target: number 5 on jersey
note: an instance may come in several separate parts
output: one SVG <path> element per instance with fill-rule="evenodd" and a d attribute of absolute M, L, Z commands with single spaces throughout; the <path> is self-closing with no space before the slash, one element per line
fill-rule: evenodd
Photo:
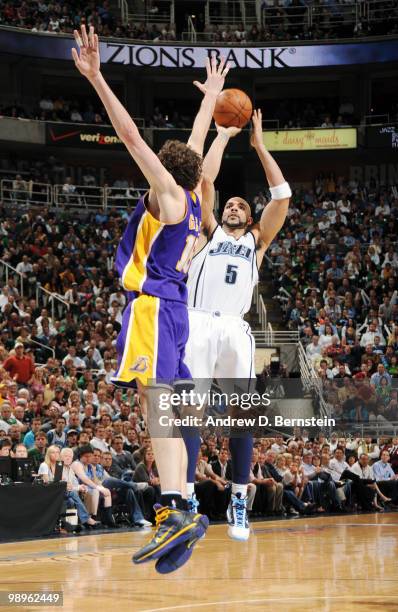
<path fill-rule="evenodd" d="M 193 234 L 189 234 L 186 239 L 186 244 L 179 260 L 177 263 L 176 268 L 179 271 L 187 274 L 193 258 L 195 247 L 198 237 Z"/>
<path fill-rule="evenodd" d="M 227 265 L 225 277 L 225 282 L 228 284 L 234 284 L 236 283 L 238 266 L 236 265 Z"/>

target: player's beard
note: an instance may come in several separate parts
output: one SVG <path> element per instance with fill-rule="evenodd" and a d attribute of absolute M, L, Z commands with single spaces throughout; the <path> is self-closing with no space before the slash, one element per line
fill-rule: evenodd
<path fill-rule="evenodd" d="M 247 221 L 241 221 L 238 216 L 235 217 L 237 221 L 230 221 L 229 219 L 230 216 L 223 220 L 222 224 L 227 226 L 228 228 L 233 229 L 243 229 L 247 226 Z"/>

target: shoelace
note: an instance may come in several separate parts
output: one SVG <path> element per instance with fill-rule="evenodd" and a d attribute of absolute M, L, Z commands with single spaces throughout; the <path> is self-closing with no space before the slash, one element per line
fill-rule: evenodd
<path fill-rule="evenodd" d="M 160 524 L 168 518 L 172 511 L 170 508 L 166 507 L 162 507 L 156 511 L 155 519 L 156 523 L 156 528 L 158 528 Z"/>
<path fill-rule="evenodd" d="M 199 503 L 197 500 L 195 495 L 191 495 L 193 496 L 188 499 L 188 511 L 195 514 L 197 513 L 199 505 Z"/>
<path fill-rule="evenodd" d="M 238 499 L 236 501 L 235 499 L 233 506 L 235 510 L 236 518 L 236 522 L 238 527 L 245 527 L 245 526 L 246 504 L 244 500 Z"/>

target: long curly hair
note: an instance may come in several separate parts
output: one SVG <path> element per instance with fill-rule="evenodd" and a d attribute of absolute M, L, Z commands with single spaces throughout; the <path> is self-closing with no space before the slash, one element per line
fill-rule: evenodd
<path fill-rule="evenodd" d="M 201 156 L 190 148 L 188 145 L 177 140 L 167 140 L 158 153 L 158 157 L 164 166 L 174 178 L 177 184 L 187 190 L 191 191 L 195 189 L 200 179 L 202 171 L 203 160 Z"/>

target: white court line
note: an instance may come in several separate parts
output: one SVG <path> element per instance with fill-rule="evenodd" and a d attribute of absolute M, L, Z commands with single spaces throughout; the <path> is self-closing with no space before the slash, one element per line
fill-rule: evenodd
<path fill-rule="evenodd" d="M 392 599 L 396 600 L 397 596 L 395 595 L 356 595 L 341 596 L 319 596 L 297 597 L 291 597 L 269 598 L 236 600 L 216 601 L 199 603 L 193 604 L 194 603 L 155 608 L 143 608 L 138 612 L 167 612 L 167 611 L 188 609 L 221 605 L 246 604 L 254 603 L 296 601 L 330 600 L 355 600 L 362 599 L 366 600 L 373 599 Z"/>
<path fill-rule="evenodd" d="M 347 523 L 349 524 L 344 523 L 340 523 L 339 526 L 349 526 L 360 527 L 364 526 L 379 527 L 398 527 L 398 522 L 396 523 L 379 523 L 381 524 L 373 523 Z"/>

